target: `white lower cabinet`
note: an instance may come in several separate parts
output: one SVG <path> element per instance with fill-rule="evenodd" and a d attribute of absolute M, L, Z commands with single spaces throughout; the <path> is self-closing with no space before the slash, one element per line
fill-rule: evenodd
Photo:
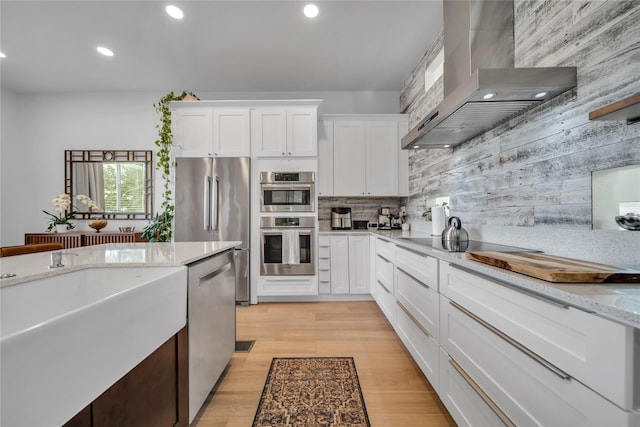
<path fill-rule="evenodd" d="M 441 295 L 440 299 L 441 327 L 441 346 L 481 389 L 484 394 L 499 408 L 498 412 L 515 425 L 568 426 L 616 426 L 629 425 L 635 415 L 621 409 L 567 374 L 559 370 L 550 362 L 539 358 L 512 338 L 504 335 L 463 307 Z"/>
<path fill-rule="evenodd" d="M 376 288 L 375 295 L 376 301 L 381 310 L 393 328 L 395 329 L 396 321 L 396 302 L 395 298 L 393 294 L 392 288 L 389 288 L 378 279 L 376 281 Z"/>
<path fill-rule="evenodd" d="M 326 291 L 332 294 L 370 294 L 369 263 L 369 238 L 368 234 L 356 235 L 339 234 L 339 235 L 321 236 L 319 245 L 320 253 L 319 259 L 320 267 L 320 284 L 322 293 Z M 328 277 L 328 286 L 322 281 Z M 328 256 L 323 256 L 327 249 L 328 241 Z"/>
<path fill-rule="evenodd" d="M 440 349 L 439 370 L 439 387 L 437 391 L 439 396 L 458 426 L 480 426 L 484 427 L 510 425 L 507 423 L 503 422 L 494 407 L 490 406 L 491 402 L 483 399 L 481 395 L 473 387 L 473 383 L 455 363 L 444 350 Z"/>
<path fill-rule="evenodd" d="M 571 306 L 565 302 L 551 299 L 418 252 L 403 247 L 385 239 L 377 238 L 371 255 L 375 260 L 374 299 L 457 423 L 462 426 L 530 425 L 545 426 L 640 426 L 637 369 L 640 365 L 640 348 L 634 329 Z"/>
<path fill-rule="evenodd" d="M 479 275 L 440 261 L 440 292 L 455 303 L 472 313 L 541 359 L 548 361 L 552 369 L 563 372 L 585 384 L 624 409 L 636 409 L 634 398 L 638 393 L 634 391 L 638 385 L 633 376 L 634 356 L 634 329 L 569 306 L 519 291 L 514 287 L 484 278 Z"/>
<path fill-rule="evenodd" d="M 302 276 L 259 276 L 257 283 L 258 295 L 263 296 L 301 296 L 318 295 L 318 281 L 316 277 Z"/>
<path fill-rule="evenodd" d="M 439 380 L 439 355 L 440 347 L 436 336 L 432 335 L 430 330 L 426 329 L 404 305 L 398 300 L 395 301 L 397 306 L 395 328 L 396 332 L 413 358 L 436 391 L 438 390 Z"/>

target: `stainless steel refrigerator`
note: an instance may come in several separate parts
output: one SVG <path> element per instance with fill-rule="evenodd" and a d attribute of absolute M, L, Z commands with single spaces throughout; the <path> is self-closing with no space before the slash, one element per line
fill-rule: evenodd
<path fill-rule="evenodd" d="M 175 242 L 188 241 L 242 241 L 242 245 L 236 249 L 235 255 L 236 277 L 236 304 L 247 305 L 250 300 L 250 270 L 249 266 L 250 252 L 250 158 L 245 157 L 233 158 L 212 157 L 214 158 L 177 158 L 175 172 L 175 229 L 174 238 Z"/>

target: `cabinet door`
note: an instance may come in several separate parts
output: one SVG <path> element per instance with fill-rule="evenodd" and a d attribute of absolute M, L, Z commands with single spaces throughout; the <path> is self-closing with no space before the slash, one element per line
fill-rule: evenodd
<path fill-rule="evenodd" d="M 174 145 L 178 147 L 177 156 L 188 157 L 194 157 L 209 156 L 213 155 L 213 131 L 212 108 L 201 108 L 181 108 L 172 111 L 172 116 L 173 126 L 172 130 L 174 137 Z"/>
<path fill-rule="evenodd" d="M 334 171 L 334 196 L 361 196 L 366 195 L 366 157 L 365 134 L 365 124 L 361 122 L 334 122 L 334 153 L 333 157 Z"/>
<path fill-rule="evenodd" d="M 396 145 L 399 153 L 398 158 L 398 196 L 409 196 L 408 161 L 408 154 L 409 150 L 400 149 L 400 142 L 402 138 L 408 131 L 408 122 L 403 120 L 398 121 L 398 133 L 396 141 Z"/>
<path fill-rule="evenodd" d="M 291 156 L 317 156 L 317 146 L 318 142 L 317 131 L 317 112 L 315 108 L 288 108 L 286 115 L 287 139 L 287 148 L 286 155 Z"/>
<path fill-rule="evenodd" d="M 213 138 L 214 156 L 224 156 L 228 157 L 239 156 L 250 156 L 250 114 L 248 109 L 224 108 L 216 108 L 213 112 Z"/>
<path fill-rule="evenodd" d="M 376 196 L 394 196 L 398 195 L 398 166 L 399 144 L 397 139 L 398 131 L 398 127 L 397 122 L 371 122 L 367 124 L 366 132 L 367 148 L 366 146 L 367 166 L 367 173 L 366 177 L 367 187 L 367 195 Z"/>
<path fill-rule="evenodd" d="M 318 184 L 318 196 L 333 196 L 333 190 L 333 122 L 323 122 L 318 125 L 319 130 L 318 141 L 318 172 L 316 180 Z"/>
<path fill-rule="evenodd" d="M 339 235 L 337 236 L 330 236 L 331 268 L 331 294 L 349 294 L 349 259 L 348 236 L 344 235 Z"/>
<path fill-rule="evenodd" d="M 369 294 L 370 283 L 369 282 L 369 235 L 348 235 L 349 253 L 349 290 L 351 294 Z"/>
<path fill-rule="evenodd" d="M 251 111 L 251 138 L 252 150 L 255 155 L 259 157 L 278 157 L 285 156 L 287 151 L 286 144 L 287 133 L 286 130 L 286 110 L 283 108 L 261 108 Z"/>

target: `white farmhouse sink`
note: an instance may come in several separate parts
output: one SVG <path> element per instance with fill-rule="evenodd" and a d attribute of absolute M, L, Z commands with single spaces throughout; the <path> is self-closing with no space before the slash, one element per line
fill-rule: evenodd
<path fill-rule="evenodd" d="M 67 421 L 162 344 L 186 324 L 187 267 L 119 268 L 87 269 L 0 288 L 0 399 L 0 426 L 31 426 L 60 425 Z"/>

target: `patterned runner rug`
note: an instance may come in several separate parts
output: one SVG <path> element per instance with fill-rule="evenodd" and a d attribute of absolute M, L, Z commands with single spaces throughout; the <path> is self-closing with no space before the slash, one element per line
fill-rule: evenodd
<path fill-rule="evenodd" d="M 337 427 L 370 427 L 353 357 L 313 357 L 311 358 L 273 358 L 272 362 L 252 427 L 314 427 L 318 426 Z"/>

